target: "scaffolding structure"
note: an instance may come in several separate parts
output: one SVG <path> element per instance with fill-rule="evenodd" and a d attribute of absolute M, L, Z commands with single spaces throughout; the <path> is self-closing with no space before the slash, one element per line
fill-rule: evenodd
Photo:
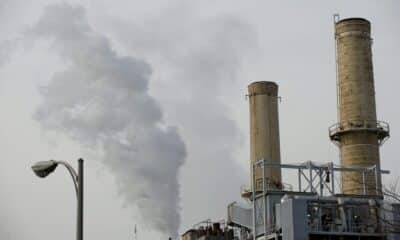
<path fill-rule="evenodd" d="M 257 168 L 263 168 L 263 173 L 265 173 L 265 168 L 291 169 L 297 170 L 298 187 L 297 191 L 288 191 L 282 188 L 280 192 L 274 189 L 269 189 L 268 178 L 267 180 L 263 174 L 262 191 L 257 191 L 258 188 L 255 183 L 255 174 L 252 173 L 251 195 L 251 199 L 253 211 L 253 221 L 252 225 L 253 239 L 256 240 L 257 236 L 256 223 L 258 219 L 262 218 L 264 239 L 267 239 L 267 235 L 272 238 L 271 234 L 274 234 L 275 226 L 267 223 L 267 216 L 265 207 L 266 205 L 266 195 L 269 193 L 274 193 L 281 192 L 283 194 L 289 194 L 298 195 L 307 194 L 317 195 L 320 197 L 334 196 L 340 192 L 335 190 L 335 173 L 348 172 L 357 172 L 362 173 L 363 178 L 361 179 L 363 188 L 364 196 L 367 191 L 367 185 L 364 177 L 368 174 L 373 174 L 375 177 L 375 189 L 376 197 L 380 196 L 381 190 L 379 187 L 379 179 L 380 174 L 389 174 L 390 170 L 382 170 L 376 165 L 368 167 L 343 167 L 335 165 L 332 161 L 324 164 L 317 164 L 311 161 L 299 164 L 277 164 L 268 162 L 264 159 L 263 159 L 253 163 L 252 167 L 253 173 L 254 173 Z M 262 201 L 257 204 L 255 200 L 262 196 Z"/>

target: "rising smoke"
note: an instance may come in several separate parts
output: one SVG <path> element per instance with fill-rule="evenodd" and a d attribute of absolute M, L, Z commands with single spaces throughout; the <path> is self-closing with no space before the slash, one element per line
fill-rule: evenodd
<path fill-rule="evenodd" d="M 112 48 L 108 38 L 93 31 L 86 19 L 84 9 L 66 4 L 48 6 L 36 24 L 28 32 L 35 38 L 50 40 L 53 48 L 65 62 L 66 68 L 54 74 L 49 84 L 41 89 L 43 99 L 34 116 L 41 124 L 43 128 L 64 132 L 82 144 L 101 150 L 104 154 L 102 163 L 109 168 L 116 178 L 120 192 L 128 204 L 138 208 L 145 224 L 154 230 L 177 237 L 180 222 L 178 173 L 186 156 L 186 148 L 176 128 L 164 123 L 162 110 L 156 100 L 149 95 L 149 78 L 151 74 L 151 67 L 145 61 L 131 57 L 119 56 Z"/>
<path fill-rule="evenodd" d="M 147 19 L 125 22 L 117 19 L 110 29 L 125 46 L 136 55 L 143 56 L 154 65 L 157 84 L 153 85 L 152 90 L 160 98 L 167 120 L 181 127 L 181 133 L 187 147 L 188 155 L 182 176 L 183 212 L 183 221 L 186 226 L 208 218 L 220 219 L 225 217 L 227 204 L 240 197 L 239 187 L 249 181 L 243 170 L 236 163 L 240 161 L 247 165 L 247 154 L 241 156 L 247 141 L 247 124 L 243 124 L 246 132 L 242 135 L 237 123 L 238 118 L 247 118 L 247 103 L 244 98 L 248 78 L 243 74 L 244 64 L 256 54 L 259 46 L 255 29 L 239 16 L 229 14 L 203 15 L 203 11 L 184 1 L 178 1 L 177 5 L 171 4 L 155 17 L 151 16 Z M 234 114 L 238 109 L 242 109 L 236 118 Z"/>

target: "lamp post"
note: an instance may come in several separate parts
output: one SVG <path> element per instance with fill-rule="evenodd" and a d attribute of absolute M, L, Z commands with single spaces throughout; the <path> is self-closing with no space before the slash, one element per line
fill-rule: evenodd
<path fill-rule="evenodd" d="M 69 163 L 62 161 L 48 160 L 50 161 L 42 161 L 35 163 L 32 167 L 33 172 L 39 177 L 43 178 L 47 176 L 54 171 L 59 164 L 65 166 L 72 177 L 76 193 L 77 199 L 77 231 L 76 240 L 83 240 L 83 159 L 79 158 L 78 161 L 78 174 Z"/>

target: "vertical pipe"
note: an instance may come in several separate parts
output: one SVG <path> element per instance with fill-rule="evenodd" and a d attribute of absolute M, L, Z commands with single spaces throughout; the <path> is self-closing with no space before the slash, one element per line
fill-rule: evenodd
<path fill-rule="evenodd" d="M 334 170 L 333 163 L 331 163 L 331 172 L 330 170 L 331 174 L 331 181 L 332 195 L 335 195 L 335 179 Z"/>
<path fill-rule="evenodd" d="M 253 240 L 256 240 L 256 213 L 255 196 L 255 174 L 254 169 L 255 171 L 255 166 L 253 162 L 251 164 L 252 168 L 251 175 L 252 177 L 251 182 L 252 182 L 251 186 L 252 192 L 251 192 L 253 207 Z"/>
<path fill-rule="evenodd" d="M 334 31 L 335 41 L 335 66 L 336 80 L 337 96 L 337 118 L 340 119 L 340 85 L 338 75 L 338 59 L 337 48 L 336 27 Z M 334 24 L 335 26 L 339 19 L 339 15 L 338 14 L 334 14 L 333 16 Z"/>
<path fill-rule="evenodd" d="M 311 162 L 308 163 L 309 171 L 309 183 L 311 192 L 314 192 L 313 181 L 312 166 Z"/>
<path fill-rule="evenodd" d="M 321 203 L 323 202 L 318 202 L 318 216 L 319 214 L 318 219 L 318 230 L 316 231 L 322 231 L 322 212 Z"/>
<path fill-rule="evenodd" d="M 323 196 L 323 182 L 322 173 L 322 169 L 319 169 L 319 180 L 320 192 L 320 196 Z"/>
<path fill-rule="evenodd" d="M 84 183 L 84 178 L 83 169 L 84 167 L 82 158 L 78 159 L 78 194 L 77 213 L 77 240 L 83 240 L 83 197 L 84 187 L 83 189 Z"/>
<path fill-rule="evenodd" d="M 301 192 L 302 186 L 301 182 L 301 178 L 302 170 L 300 169 L 298 169 L 298 181 L 299 187 L 298 185 L 299 189 L 299 192 Z"/>
<path fill-rule="evenodd" d="M 266 226 L 267 228 L 266 223 L 267 225 L 266 218 L 266 194 L 265 189 L 266 191 L 265 186 L 266 188 L 265 179 L 266 181 L 265 176 L 265 162 L 264 158 L 262 162 L 263 164 L 263 208 L 261 209 L 263 212 L 263 216 L 264 220 L 263 218 L 264 230 L 264 238 L 266 235 Z"/>
<path fill-rule="evenodd" d="M 377 165 L 376 164 L 374 169 L 375 181 L 375 189 L 376 195 L 382 195 L 382 193 L 379 193 L 379 188 L 378 179 L 378 175 L 379 173 Z"/>
<path fill-rule="evenodd" d="M 363 189 L 363 194 L 365 195 L 366 194 L 366 190 L 365 177 L 365 170 L 363 170 L 362 175 Z"/>

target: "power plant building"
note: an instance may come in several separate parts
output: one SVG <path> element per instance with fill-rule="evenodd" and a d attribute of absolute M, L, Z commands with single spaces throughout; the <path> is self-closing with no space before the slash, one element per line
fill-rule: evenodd
<path fill-rule="evenodd" d="M 340 164 L 330 162 L 319 164 L 310 161 L 296 164 L 281 162 L 279 133 L 278 94 L 278 84 L 271 82 L 253 82 L 248 87 L 248 94 L 250 118 L 250 188 L 242 190 L 242 196 L 248 204 L 229 203 L 226 224 L 222 230 L 218 225 L 209 224 L 206 232 L 204 227 L 194 227 L 181 236 L 183 240 L 213 239 L 218 240 L 254 240 L 281 239 L 285 240 L 384 239 L 389 240 L 400 239 L 400 204 L 384 198 L 381 175 L 390 173 L 381 169 L 379 148 L 389 136 L 389 125 L 382 121 L 377 120 L 371 46 L 371 26 L 368 20 L 360 18 L 349 18 L 335 21 L 335 33 L 337 66 L 338 122 L 329 128 L 329 137 L 340 149 Z M 295 189 L 288 187 L 282 180 L 282 169 L 291 169 L 295 172 L 297 181 Z"/>

